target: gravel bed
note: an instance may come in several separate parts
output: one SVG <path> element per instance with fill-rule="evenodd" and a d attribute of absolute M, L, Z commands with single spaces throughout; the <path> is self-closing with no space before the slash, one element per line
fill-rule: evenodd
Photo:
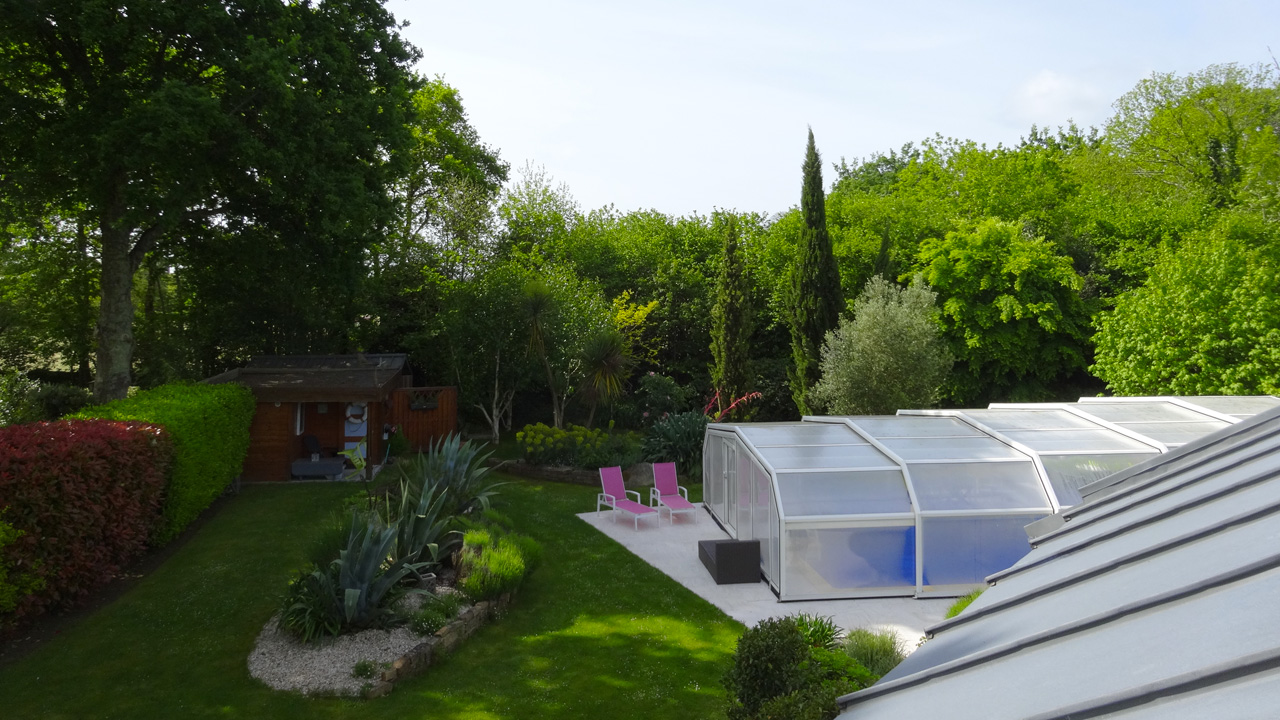
<path fill-rule="evenodd" d="M 359 695 L 364 684 L 378 681 L 352 676 L 352 667 L 361 660 L 370 660 L 381 669 L 381 663 L 390 663 L 425 640 L 404 626 L 390 630 L 371 629 L 313 644 L 306 644 L 280 631 L 277 625 L 278 617 L 273 617 L 260 634 L 248 659 L 249 674 L 275 689 L 296 691 L 311 695 Z"/>

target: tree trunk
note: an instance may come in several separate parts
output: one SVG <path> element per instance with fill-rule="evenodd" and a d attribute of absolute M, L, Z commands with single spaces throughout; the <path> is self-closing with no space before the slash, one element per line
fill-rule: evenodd
<path fill-rule="evenodd" d="M 109 222 L 103 221 L 101 228 L 101 298 L 97 334 L 98 345 L 94 397 L 95 401 L 101 403 L 126 397 L 130 385 L 133 342 L 132 324 L 134 311 L 132 295 L 133 265 L 130 256 L 131 240 L 129 231 L 111 226 Z"/>

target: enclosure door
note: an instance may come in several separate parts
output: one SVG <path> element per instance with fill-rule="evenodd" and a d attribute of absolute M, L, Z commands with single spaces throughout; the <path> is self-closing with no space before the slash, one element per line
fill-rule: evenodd
<path fill-rule="evenodd" d="M 723 445 L 723 462 L 725 507 L 721 518 L 730 534 L 736 539 L 738 537 L 736 527 L 738 495 L 738 448 L 735 440 L 726 440 Z"/>
<path fill-rule="evenodd" d="M 728 441 L 723 436 L 715 433 L 708 433 L 705 440 L 704 449 L 704 502 L 717 518 L 722 518 L 724 514 L 724 502 L 723 445 Z"/>

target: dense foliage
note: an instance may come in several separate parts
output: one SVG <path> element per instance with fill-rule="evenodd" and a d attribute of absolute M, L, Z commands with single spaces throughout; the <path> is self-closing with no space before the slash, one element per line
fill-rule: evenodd
<path fill-rule="evenodd" d="M 907 289 L 901 288 L 879 277 L 873 277 L 851 307 L 852 319 L 842 318 L 839 327 L 827 336 L 822 355 L 822 377 L 811 393 L 812 403 L 832 415 L 893 414 L 899 409 L 932 407 L 938 400 L 941 388 L 951 368 L 953 359 L 942 339 L 936 317 L 935 295 L 918 276 Z"/>
<path fill-rule="evenodd" d="M 0 427 L 0 511 L 3 521 L 0 530 L 0 625 L 33 616 L 51 608 L 68 608 L 80 602 L 142 553 L 164 528 L 161 507 L 174 450 L 168 432 L 155 425 L 97 420 L 76 420 Z"/>
<path fill-rule="evenodd" d="M 236 322 L 236 313 L 271 317 L 271 327 L 295 342 L 335 321 L 342 327 L 352 320 L 355 273 L 370 232 L 392 216 L 388 185 L 409 141 L 410 95 L 416 83 L 409 69 L 419 54 L 401 40 L 393 16 L 377 0 L 347 0 L 321 3 L 186 2 L 178 13 L 168 3 L 149 1 L 123 7 L 77 2 L 7 4 L 1 31 L 0 156 L 5 157 L 5 209 L 27 223 L 42 224 L 50 213 L 94 234 L 98 264 L 96 395 L 100 401 L 124 398 L 131 382 L 134 338 L 134 283 L 145 266 L 147 283 L 160 285 L 167 273 L 159 257 L 178 260 L 207 302 L 196 306 L 202 324 L 236 324 L 251 335 L 261 331 Z M 263 281 L 282 267 L 290 268 L 292 282 Z"/>
<path fill-rule="evenodd" d="M 165 492 L 163 525 L 156 538 L 161 544 L 175 537 L 221 494 L 240 473 L 248 450 L 250 425 L 255 411 L 255 403 L 252 393 L 244 387 L 233 384 L 213 385 L 175 384 L 144 391 L 126 399 L 84 409 L 73 417 L 143 422 L 164 427 L 174 444 L 173 468 Z"/>
<path fill-rule="evenodd" d="M 67 4 L 47 19 L 25 10 L 9 30 L 57 24 L 52 33 L 88 60 L 89 82 L 62 88 L 55 75 L 32 77 L 49 43 L 7 45 L 4 82 L 15 121 L 0 133 L 14 173 L 0 198 L 0 369 L 60 373 L 48 379 L 119 389 L 127 318 L 132 312 L 133 380 L 143 387 L 210 376 L 263 352 L 409 352 L 421 383 L 457 385 L 464 425 L 497 438 L 515 427 L 542 422 L 557 428 L 613 421 L 630 430 L 752 392 L 751 420 L 796 419 L 824 373 L 829 386 L 866 372 L 864 352 L 846 353 L 823 372 L 818 351 L 839 315 L 874 276 L 904 285 L 918 272 L 938 296 L 937 323 L 955 361 L 937 400 L 944 405 L 1059 399 L 1104 392 L 1263 392 L 1274 386 L 1274 284 L 1280 201 L 1280 83 L 1273 67 L 1214 66 L 1188 75 L 1154 74 L 1120 98 L 1103 128 L 1032 128 L 1018 143 L 993 147 L 941 135 L 835 165 L 836 181 L 824 187 L 816 146 L 807 145 L 800 204 L 777 214 L 725 211 L 676 217 L 651 210 L 584 209 L 546 170 L 531 164 L 514 174 L 471 124 L 457 89 L 404 71 L 411 57 L 377 0 L 286 6 L 259 17 L 216 18 L 208 28 L 185 27 L 214 10 L 201 4 L 187 17 L 167 17 L 154 2 L 97 17 Z M 104 85 L 101 59 L 116 42 L 131 70 L 120 88 Z M 184 38 L 153 68 L 134 51 L 159 37 Z M 87 124 L 89 99 L 118 100 L 124 117 Z M 246 100 L 246 80 L 265 70 L 278 94 Z M 317 40 L 293 45 L 259 41 L 299 27 Z M 124 214 L 107 213 L 103 198 L 124 182 Z M 302 66 L 321 68 L 327 82 L 292 83 Z M 98 362 L 93 364 L 95 316 L 108 319 Z M 281 120 L 225 113 L 239 102 Z M 200 40 L 215 29 L 229 38 L 215 53 Z M 95 142 L 28 143 L 57 135 Z M 105 174 L 111 154 L 119 155 L 120 174 Z M 929 404 L 912 396 L 882 405 Z M 121 32 L 95 40 L 98 25 Z M 75 102 L 48 104 L 74 90 Z M 229 156 L 210 156 L 213 139 Z M 369 56 L 371 38 L 387 55 Z"/>
<path fill-rule="evenodd" d="M 1153 265 L 1147 283 L 1120 298 L 1114 311 L 1102 314 L 1094 372 L 1120 394 L 1153 395 L 1275 394 L 1280 391 L 1280 230 L 1258 217 L 1232 217 L 1206 235 L 1176 252 L 1167 252 Z"/>

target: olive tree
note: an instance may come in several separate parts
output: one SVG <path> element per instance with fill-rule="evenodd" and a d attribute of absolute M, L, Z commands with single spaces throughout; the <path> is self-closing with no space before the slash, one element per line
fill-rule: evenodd
<path fill-rule="evenodd" d="M 901 408 L 928 407 L 938 402 L 940 389 L 952 366 L 953 358 L 943 338 L 937 320 L 936 295 L 917 274 L 908 287 L 902 288 L 878 276 L 872 278 L 851 305 L 852 319 L 843 318 L 837 329 L 827 334 L 821 353 L 821 376 L 812 393 L 815 403 L 833 414 L 890 414 Z"/>

